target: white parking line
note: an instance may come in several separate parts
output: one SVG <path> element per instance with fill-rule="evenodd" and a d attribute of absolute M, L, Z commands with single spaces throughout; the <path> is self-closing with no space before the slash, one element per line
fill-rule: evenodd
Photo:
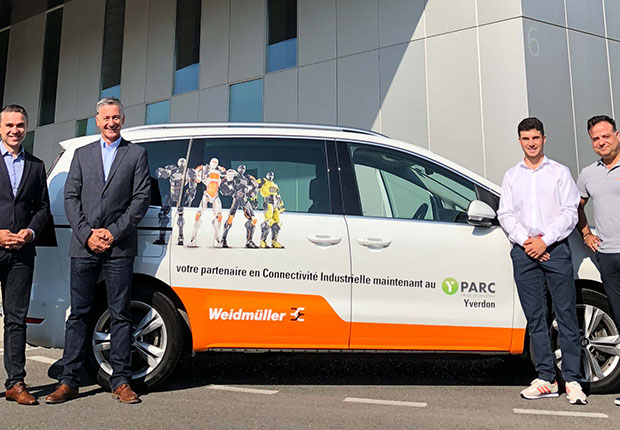
<path fill-rule="evenodd" d="M 608 415 L 601 413 L 562 411 L 540 410 L 518 409 L 516 408 L 512 411 L 517 414 L 542 415 L 569 416 L 570 417 L 597 418 L 607 419 Z"/>
<path fill-rule="evenodd" d="M 359 398 L 348 397 L 343 400 L 346 402 L 360 403 L 367 404 L 392 405 L 390 406 L 400 406 L 417 407 L 422 408 L 427 407 L 427 403 L 423 402 L 410 402 L 406 401 L 386 400 Z"/>
<path fill-rule="evenodd" d="M 37 361 L 39 362 L 49 364 L 53 364 L 57 362 L 59 360 L 41 356 L 31 356 L 26 358 L 29 360 Z"/>
<path fill-rule="evenodd" d="M 210 385 L 206 388 L 210 389 L 223 391 L 242 392 L 258 394 L 265 394 L 270 395 L 275 394 L 279 392 L 278 390 L 254 389 L 250 388 L 237 387 L 218 385 Z"/>

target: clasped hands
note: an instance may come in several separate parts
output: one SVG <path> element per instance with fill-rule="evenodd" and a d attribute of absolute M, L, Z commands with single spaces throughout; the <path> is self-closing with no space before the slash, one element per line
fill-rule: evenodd
<path fill-rule="evenodd" d="M 114 241 L 114 238 L 110 232 L 105 228 L 101 228 L 97 229 L 91 229 L 91 235 L 88 239 L 87 246 L 94 252 L 99 254 L 104 252 L 108 250 L 112 245 Z"/>
<path fill-rule="evenodd" d="M 17 233 L 13 233 L 8 230 L 0 230 L 0 247 L 9 250 L 18 250 L 22 248 L 26 243 L 30 242 L 33 238 L 33 234 L 31 230 L 27 229 L 22 229 Z"/>
<path fill-rule="evenodd" d="M 550 254 L 546 250 L 547 246 L 540 236 L 535 237 L 529 237 L 523 244 L 524 249 L 527 255 L 532 258 L 542 262 L 546 261 L 550 259 Z"/>

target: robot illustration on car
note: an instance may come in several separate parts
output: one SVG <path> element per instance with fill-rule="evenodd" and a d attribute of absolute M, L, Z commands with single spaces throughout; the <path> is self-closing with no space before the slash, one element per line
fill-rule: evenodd
<path fill-rule="evenodd" d="M 158 214 L 160 230 L 159 236 L 154 242 L 154 244 L 165 245 L 165 228 L 170 220 L 169 215 L 172 206 L 177 204 L 185 196 L 184 203 L 178 207 L 178 213 L 177 224 L 179 229 L 177 245 L 183 245 L 184 239 L 183 233 L 184 221 L 183 213 L 184 211 L 184 206 L 190 206 L 195 199 L 197 184 L 195 180 L 195 170 L 187 168 L 187 162 L 185 158 L 179 158 L 176 165 L 172 164 L 157 168 L 156 173 L 157 178 L 162 179 L 168 179 L 170 183 L 170 188 L 169 192 L 165 197 L 162 207 Z M 183 177 L 185 171 L 185 185 L 184 185 Z M 186 184 L 185 194 L 182 190 Z"/>
<path fill-rule="evenodd" d="M 196 173 L 196 183 L 201 182 L 205 185 L 205 189 L 195 217 L 195 222 L 191 238 L 188 247 L 197 247 L 197 237 L 200 226 L 202 223 L 202 212 L 207 208 L 210 203 L 213 213 L 212 225 L 214 229 L 213 244 L 214 247 L 222 247 L 222 241 L 220 237 L 222 219 L 222 204 L 219 196 L 219 192 L 222 181 L 222 177 L 226 170 L 224 167 L 220 166 L 218 158 L 211 158 L 209 164 L 199 166 L 195 169 Z"/>
<path fill-rule="evenodd" d="M 271 230 L 271 248 L 285 248 L 282 244 L 278 242 L 278 235 L 281 229 L 281 223 L 280 214 L 285 211 L 283 202 L 279 192 L 279 187 L 274 181 L 274 172 L 270 171 L 265 174 L 265 177 L 258 180 L 259 191 L 263 199 L 264 220 L 261 224 L 261 235 L 260 248 L 270 248 L 267 242 L 268 235 Z"/>
<path fill-rule="evenodd" d="M 224 225 L 224 229 L 221 242 L 223 248 L 228 248 L 227 238 L 230 230 L 237 210 L 242 207 L 246 221 L 245 225 L 246 231 L 246 248 L 259 248 L 253 241 L 253 236 L 257 220 L 254 216 L 254 210 L 257 206 L 258 184 L 255 178 L 246 172 L 246 166 L 242 164 L 238 166 L 236 170 L 232 169 L 227 170 L 225 176 L 222 180 L 220 187 L 220 192 L 226 196 L 232 196 L 232 202 L 227 219 Z"/>

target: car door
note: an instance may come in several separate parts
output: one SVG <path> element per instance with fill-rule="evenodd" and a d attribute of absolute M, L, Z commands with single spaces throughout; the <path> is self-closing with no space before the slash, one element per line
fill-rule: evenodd
<path fill-rule="evenodd" d="M 358 143 L 339 143 L 338 150 L 344 185 L 347 180 L 353 196 L 346 205 L 346 219 L 351 241 L 352 276 L 359 278 L 352 286 L 352 313 L 351 348 L 441 350 L 510 350 L 513 334 L 514 291 L 508 241 L 499 226 L 478 227 L 467 224 L 467 207 L 472 200 L 483 199 L 495 206 L 498 198 L 468 179 L 434 162 L 398 150 Z"/>
<path fill-rule="evenodd" d="M 171 252 L 171 274 L 172 286 L 185 305 L 191 325 L 195 351 L 210 348 L 347 348 L 350 326 L 350 283 L 347 277 L 350 273 L 350 251 L 339 193 L 332 192 L 338 174 L 327 158 L 328 145 L 334 153 L 334 143 L 308 139 L 256 137 L 207 138 L 194 138 L 188 166 L 197 184 L 195 199 L 184 203 L 184 223 L 174 222 Z M 184 229 L 184 245 L 176 245 L 181 224 Z M 227 247 L 220 241 L 225 237 Z M 249 240 L 258 247 L 248 245 Z"/>

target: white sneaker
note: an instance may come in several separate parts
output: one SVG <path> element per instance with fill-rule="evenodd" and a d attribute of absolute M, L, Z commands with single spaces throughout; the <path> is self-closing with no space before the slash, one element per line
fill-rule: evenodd
<path fill-rule="evenodd" d="M 619 397 L 615 399 L 614 404 L 618 406 L 620 406 L 620 397 Z"/>
<path fill-rule="evenodd" d="M 537 399 L 551 397 L 558 397 L 558 386 L 557 382 L 551 383 L 547 381 L 539 379 L 534 379 L 528 388 L 522 390 L 520 394 L 522 398 L 527 399 Z"/>
<path fill-rule="evenodd" d="M 567 398 L 571 404 L 576 405 L 584 405 L 588 404 L 586 395 L 583 392 L 581 385 L 577 381 L 572 381 L 565 384 Z"/>

